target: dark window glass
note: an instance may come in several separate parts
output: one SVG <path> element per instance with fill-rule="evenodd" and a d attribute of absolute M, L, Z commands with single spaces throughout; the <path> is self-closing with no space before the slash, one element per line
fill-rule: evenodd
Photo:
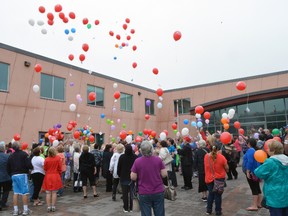
<path fill-rule="evenodd" d="M 133 95 L 122 93 L 121 92 L 120 101 L 120 108 L 121 110 L 126 111 L 132 112 L 133 110 Z"/>
<path fill-rule="evenodd" d="M 276 99 L 264 101 L 265 109 L 266 116 L 267 115 L 272 115 L 281 114 L 285 114 L 285 112 L 284 99 L 282 98 L 278 99 Z"/>
<path fill-rule="evenodd" d="M 190 109 L 191 107 L 190 102 L 190 98 L 185 98 L 187 99 L 182 99 L 174 100 L 174 112 L 176 117 L 177 115 L 177 104 L 178 106 L 178 114 L 186 114 L 190 113 Z"/>
<path fill-rule="evenodd" d="M 155 114 L 154 111 L 154 103 L 155 101 L 154 100 L 145 98 L 145 114 L 149 114 L 154 115 Z M 150 100 L 151 102 L 150 106 L 147 106 L 146 103 L 147 100 Z"/>
<path fill-rule="evenodd" d="M 8 91 L 9 73 L 9 65 L 4 63 L 0 63 L 0 91 Z"/>
<path fill-rule="evenodd" d="M 41 79 L 40 96 L 43 98 L 47 98 L 57 100 L 64 101 L 65 97 L 65 79 L 63 78 L 53 76 L 41 73 Z"/>
<path fill-rule="evenodd" d="M 87 86 L 87 104 L 95 106 L 95 105 L 98 106 L 104 106 L 104 89 L 99 87 L 88 85 Z M 96 95 L 96 100 L 94 101 L 90 101 L 90 98 L 89 100 L 88 96 L 90 92 L 94 92 Z"/>

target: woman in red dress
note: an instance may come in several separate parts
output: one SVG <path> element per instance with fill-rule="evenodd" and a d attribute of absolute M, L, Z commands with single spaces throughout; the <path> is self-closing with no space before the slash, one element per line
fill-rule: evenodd
<path fill-rule="evenodd" d="M 61 157 L 57 156 L 57 152 L 55 148 L 54 147 L 50 147 L 48 151 L 48 156 L 45 160 L 44 165 L 45 176 L 42 187 L 46 192 L 46 200 L 48 208 L 47 207 L 47 212 L 53 211 L 52 212 L 56 210 L 55 206 L 57 198 L 57 192 L 62 186 L 61 176 L 62 168 Z"/>

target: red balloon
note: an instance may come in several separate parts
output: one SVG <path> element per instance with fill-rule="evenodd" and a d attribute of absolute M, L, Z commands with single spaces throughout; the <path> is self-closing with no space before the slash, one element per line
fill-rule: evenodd
<path fill-rule="evenodd" d="M 51 26 L 55 23 L 54 22 L 53 20 L 49 20 L 47 21 L 48 25 L 52 25 Z"/>
<path fill-rule="evenodd" d="M 69 15 L 69 16 L 71 19 L 75 19 L 76 17 L 75 13 L 74 12 L 70 12 Z"/>
<path fill-rule="evenodd" d="M 152 132 L 152 130 L 150 129 L 148 129 L 148 134 L 149 136 Z"/>
<path fill-rule="evenodd" d="M 235 121 L 234 123 L 234 127 L 237 129 L 240 129 L 241 125 L 239 121 Z"/>
<path fill-rule="evenodd" d="M 205 111 L 203 115 L 205 119 L 210 119 L 211 115 L 207 110 L 206 113 Z"/>
<path fill-rule="evenodd" d="M 114 93 L 114 98 L 117 99 L 119 99 L 121 94 L 119 93 L 121 92 L 117 91 Z"/>
<path fill-rule="evenodd" d="M 75 131 L 74 133 L 74 137 L 75 139 L 79 139 L 80 137 L 80 132 L 79 131 Z"/>
<path fill-rule="evenodd" d="M 24 150 L 26 150 L 28 147 L 28 143 L 24 142 L 21 144 L 21 149 Z"/>
<path fill-rule="evenodd" d="M 77 122 L 76 121 L 72 121 L 72 123 L 73 127 L 77 126 Z"/>
<path fill-rule="evenodd" d="M 126 25 L 128 24 L 123 24 L 123 26 L 122 26 L 124 30 L 126 30 L 128 26 Z"/>
<path fill-rule="evenodd" d="M 159 87 L 156 91 L 156 93 L 159 97 L 163 95 L 163 90 L 160 88 Z"/>
<path fill-rule="evenodd" d="M 174 40 L 177 41 L 181 39 L 182 35 L 180 31 L 175 31 L 173 35 Z"/>
<path fill-rule="evenodd" d="M 120 40 L 121 38 L 121 36 L 117 34 L 116 37 L 116 39 Z"/>
<path fill-rule="evenodd" d="M 45 7 L 44 6 L 40 6 L 38 9 L 40 13 L 45 13 Z"/>
<path fill-rule="evenodd" d="M 239 134 L 244 135 L 245 131 L 243 130 L 245 129 L 239 128 L 238 131 Z"/>
<path fill-rule="evenodd" d="M 246 83 L 242 81 L 238 81 L 240 82 L 237 82 L 236 87 L 239 91 L 242 91 L 246 89 Z"/>
<path fill-rule="evenodd" d="M 136 136 L 135 141 L 138 142 L 142 142 L 142 137 L 140 136 Z"/>
<path fill-rule="evenodd" d="M 84 61 L 86 57 L 84 56 L 86 55 L 82 54 L 79 56 L 79 59 L 82 63 Z"/>
<path fill-rule="evenodd" d="M 175 130 L 177 129 L 177 124 L 175 123 L 172 124 L 172 129 Z"/>
<path fill-rule="evenodd" d="M 73 129 L 73 125 L 72 124 L 68 124 L 67 126 L 67 130 L 70 131 Z"/>
<path fill-rule="evenodd" d="M 133 45 L 132 49 L 134 50 L 132 51 L 136 51 L 137 47 L 136 45 Z"/>
<path fill-rule="evenodd" d="M 273 142 L 273 139 L 271 139 L 267 140 L 264 144 L 264 147 L 263 147 L 266 153 L 268 153 L 269 147 L 268 145 L 272 142 Z"/>
<path fill-rule="evenodd" d="M 95 101 L 96 97 L 96 96 L 95 92 L 90 92 L 88 96 L 89 100 L 91 101 Z"/>
<path fill-rule="evenodd" d="M 121 46 L 124 47 L 126 46 L 126 43 L 124 42 L 122 42 Z"/>
<path fill-rule="evenodd" d="M 114 32 L 113 31 L 109 31 L 109 35 L 112 36 L 114 36 Z"/>
<path fill-rule="evenodd" d="M 148 129 L 144 129 L 143 131 L 144 135 L 148 135 L 149 131 L 148 133 Z"/>
<path fill-rule="evenodd" d="M 282 141 L 280 137 L 276 136 L 277 137 L 273 137 L 273 140 L 275 140 L 281 143 L 282 143 Z"/>
<path fill-rule="evenodd" d="M 89 45 L 85 43 L 82 45 L 82 47 L 83 51 L 87 52 L 89 49 Z"/>
<path fill-rule="evenodd" d="M 20 134 L 15 134 L 13 137 L 15 141 L 19 141 L 20 139 Z"/>
<path fill-rule="evenodd" d="M 168 135 L 168 131 L 167 130 L 163 130 L 163 131 L 166 135 L 167 137 Z"/>
<path fill-rule="evenodd" d="M 220 136 L 220 140 L 223 144 L 227 144 L 230 143 L 232 138 L 230 133 L 228 132 L 223 132 Z"/>
<path fill-rule="evenodd" d="M 48 133 L 50 134 L 48 135 L 53 135 L 54 133 L 54 128 L 49 128 Z"/>
<path fill-rule="evenodd" d="M 145 117 L 146 120 L 149 120 L 150 119 L 150 115 L 148 114 L 146 114 Z"/>
<path fill-rule="evenodd" d="M 53 143 L 56 139 L 56 137 L 54 136 L 50 136 L 49 141 L 51 143 Z"/>
<path fill-rule="evenodd" d="M 64 19 L 65 17 L 65 15 L 62 11 L 61 13 L 60 11 L 59 16 L 60 19 Z"/>
<path fill-rule="evenodd" d="M 62 10 L 62 6 L 60 4 L 56 4 L 58 5 L 55 5 L 54 10 L 55 8 L 55 12 L 61 12 Z"/>
<path fill-rule="evenodd" d="M 53 20 L 54 19 L 54 15 L 51 13 L 47 13 L 47 17 L 49 20 Z"/>
<path fill-rule="evenodd" d="M 122 130 L 119 135 L 119 136 L 123 141 L 127 136 L 127 135 L 126 131 Z"/>
<path fill-rule="evenodd" d="M 64 17 L 63 20 L 64 23 L 68 23 L 69 19 L 66 17 Z"/>
<path fill-rule="evenodd" d="M 85 17 L 82 21 L 82 22 L 84 25 L 88 24 L 89 20 L 86 18 Z"/>
<path fill-rule="evenodd" d="M 89 141 L 92 143 L 94 143 L 95 139 L 96 138 L 92 135 L 89 136 Z"/>
<path fill-rule="evenodd" d="M 132 28 L 130 31 L 131 34 L 134 34 L 135 32 L 134 28 L 133 30 Z"/>
<path fill-rule="evenodd" d="M 63 140 L 64 139 L 64 135 L 61 133 L 60 132 L 58 140 Z"/>
<path fill-rule="evenodd" d="M 157 68 L 153 68 L 152 72 L 153 72 L 156 76 L 159 72 Z"/>
<path fill-rule="evenodd" d="M 42 68 L 41 64 L 37 64 L 34 66 L 34 70 L 38 73 L 41 72 Z"/>
<path fill-rule="evenodd" d="M 99 25 L 100 23 L 100 21 L 99 20 L 95 20 L 94 24 L 95 22 L 95 25 Z"/>
<path fill-rule="evenodd" d="M 133 68 L 136 68 L 137 67 L 137 63 L 135 62 L 133 62 L 132 65 Z"/>
<path fill-rule="evenodd" d="M 73 61 L 74 57 L 73 53 L 72 55 L 71 53 L 68 57 L 70 61 Z"/>
<path fill-rule="evenodd" d="M 130 19 L 128 18 L 126 18 L 125 21 L 126 23 L 130 23 Z"/>
<path fill-rule="evenodd" d="M 152 131 L 150 135 L 153 137 L 157 137 L 155 136 L 157 135 L 155 131 Z"/>
<path fill-rule="evenodd" d="M 200 106 L 196 106 L 195 109 L 195 113 L 198 114 L 202 114 L 204 112 L 204 108 L 203 107 L 199 105 Z"/>
<path fill-rule="evenodd" d="M 131 39 L 131 36 L 129 35 L 127 35 L 126 39 L 129 40 Z"/>

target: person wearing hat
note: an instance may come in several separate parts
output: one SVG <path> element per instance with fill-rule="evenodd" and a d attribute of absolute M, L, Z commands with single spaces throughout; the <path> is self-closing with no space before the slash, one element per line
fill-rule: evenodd
<path fill-rule="evenodd" d="M 182 173 L 184 181 L 184 186 L 180 188 L 186 190 L 188 190 L 193 189 L 192 182 L 193 166 L 192 149 L 190 145 L 191 140 L 192 139 L 188 136 L 184 138 L 184 145 L 182 149 L 178 151 L 181 158 L 181 163 Z"/>
<path fill-rule="evenodd" d="M 2 142 L 0 142 L 0 211 L 2 211 L 2 208 L 6 207 L 6 205 L 9 194 L 10 189 L 11 191 L 12 185 L 11 179 L 7 171 L 7 164 L 9 156 L 9 154 L 5 154 L 5 144 L 2 140 Z"/>

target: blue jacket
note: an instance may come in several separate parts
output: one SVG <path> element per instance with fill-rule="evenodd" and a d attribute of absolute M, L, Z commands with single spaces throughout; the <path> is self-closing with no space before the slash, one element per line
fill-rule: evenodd
<path fill-rule="evenodd" d="M 0 152 L 0 182 L 4 182 L 12 180 L 11 179 L 7 171 L 7 164 L 9 156 L 10 155 L 3 153 L 5 152 Z"/>
<path fill-rule="evenodd" d="M 287 199 L 288 191 L 288 186 L 287 182 L 288 172 L 288 157 L 283 154 L 279 155 L 275 155 L 270 157 L 271 158 L 266 159 L 264 163 L 254 171 L 255 175 L 260 178 L 264 180 L 263 190 L 266 200 L 266 204 L 271 207 L 278 208 L 288 208 L 288 197 Z"/>
<path fill-rule="evenodd" d="M 254 172 L 255 169 L 260 166 L 260 163 L 255 160 L 254 157 L 255 149 L 253 148 L 249 148 L 245 154 L 244 153 L 243 160 L 242 169 L 245 174 L 247 170 L 251 170 L 249 171 Z"/>

